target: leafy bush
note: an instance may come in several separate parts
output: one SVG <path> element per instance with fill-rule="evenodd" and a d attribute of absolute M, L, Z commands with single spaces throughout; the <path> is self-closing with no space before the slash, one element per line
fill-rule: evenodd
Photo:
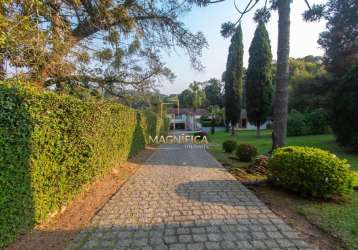
<path fill-rule="evenodd" d="M 2 83 L 0 85 L 0 234 L 0 248 L 15 239 L 16 235 L 24 232 L 31 228 L 34 224 L 42 221 L 69 201 L 82 190 L 84 186 L 113 167 L 126 160 L 144 147 L 150 135 L 154 136 L 159 131 L 161 123 L 155 114 L 148 112 L 140 112 L 116 103 L 104 101 L 85 101 L 66 95 L 59 95 L 55 93 L 38 89 L 17 83 Z"/>
<path fill-rule="evenodd" d="M 334 155 L 326 151 L 320 149 L 307 147 L 298 147 L 290 146 L 275 150 L 269 162 L 269 169 L 272 176 L 276 178 L 278 183 L 282 186 L 290 190 L 300 193 L 300 194 L 323 198 L 328 198 L 334 195 L 344 195 L 349 194 L 352 190 L 352 176 L 349 165 L 346 160 L 339 159 Z"/>
<path fill-rule="evenodd" d="M 305 118 L 305 116 L 301 113 L 295 110 L 293 110 L 288 114 L 287 129 L 287 135 L 290 136 L 298 136 L 306 134 L 307 128 Z"/>
<path fill-rule="evenodd" d="M 236 150 L 236 154 L 240 161 L 248 162 L 253 160 L 254 157 L 256 157 L 258 152 L 255 146 L 250 144 L 241 144 L 237 146 Z"/>
<path fill-rule="evenodd" d="M 228 153 L 232 153 L 236 148 L 237 144 L 236 141 L 232 140 L 227 140 L 225 141 L 224 141 L 222 145 L 223 147 L 224 152 Z"/>
<path fill-rule="evenodd" d="M 326 111 L 321 109 L 317 109 L 310 112 L 303 113 L 293 110 L 289 113 L 288 117 L 287 132 L 288 136 L 296 136 L 316 134 L 321 134 L 328 133 L 330 129 L 329 122 L 330 124 L 328 115 Z"/>
<path fill-rule="evenodd" d="M 331 108 L 330 106 L 332 124 L 332 128 L 338 142 L 342 144 L 343 146 L 350 147 L 358 151 L 358 83 L 358 65 L 355 65 L 349 74 L 347 74 L 337 86 L 330 100 Z"/>
<path fill-rule="evenodd" d="M 329 117 L 326 111 L 322 109 L 317 109 L 305 114 L 305 120 L 307 129 L 306 133 L 309 134 L 315 134 L 313 135 L 329 133 L 330 129 L 329 123 L 330 125 Z"/>

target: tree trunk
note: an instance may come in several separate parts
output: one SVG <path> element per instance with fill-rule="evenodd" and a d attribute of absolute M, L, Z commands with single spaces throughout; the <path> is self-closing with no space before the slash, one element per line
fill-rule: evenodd
<path fill-rule="evenodd" d="M 256 124 L 256 136 L 259 137 L 260 137 L 260 125 L 261 127 L 260 121 L 257 121 Z"/>
<path fill-rule="evenodd" d="M 231 135 L 234 136 L 235 134 L 235 124 L 233 123 L 231 123 Z"/>
<path fill-rule="evenodd" d="M 193 109 L 194 113 L 193 111 L 194 114 L 193 119 L 193 130 L 196 131 L 196 108 Z"/>
<path fill-rule="evenodd" d="M 216 124 L 215 119 L 212 119 L 212 125 L 211 130 L 211 134 L 214 134 L 215 132 L 215 126 Z"/>
<path fill-rule="evenodd" d="M 277 63 L 277 77 L 275 94 L 273 108 L 273 142 L 272 147 L 275 148 L 284 146 L 286 141 L 287 127 L 288 99 L 288 88 L 289 66 L 288 62 L 289 56 L 289 49 L 290 27 L 290 5 L 291 1 L 287 0 L 279 0 L 278 3 L 279 20 L 278 35 Z"/>
<path fill-rule="evenodd" d="M 0 60 L 0 81 L 1 81 L 5 80 L 6 74 L 5 65 L 5 61 L 3 57 L 1 55 Z"/>

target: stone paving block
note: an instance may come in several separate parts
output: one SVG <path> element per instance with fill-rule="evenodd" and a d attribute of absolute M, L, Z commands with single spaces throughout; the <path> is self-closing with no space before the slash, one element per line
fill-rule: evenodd
<path fill-rule="evenodd" d="M 207 235 L 203 234 L 194 234 L 193 237 L 194 242 L 206 242 L 207 240 Z"/>
<path fill-rule="evenodd" d="M 188 244 L 187 246 L 188 250 L 205 250 L 205 245 L 202 243 L 194 243 L 192 244 Z"/>
<path fill-rule="evenodd" d="M 221 249 L 221 247 L 219 243 L 217 242 L 206 242 L 205 244 L 208 250 L 209 249 Z"/>
<path fill-rule="evenodd" d="M 232 176 L 208 153 L 202 149 L 183 149 L 183 145 L 165 145 L 166 149 L 161 148 L 155 151 L 145 164 L 126 182 L 103 208 L 93 219 L 89 228 L 83 230 L 67 249 L 83 249 L 169 250 L 174 249 L 179 250 L 240 249 L 287 249 L 292 248 L 309 249 L 309 247 L 292 228 L 268 209 L 255 195 Z"/>
<path fill-rule="evenodd" d="M 222 241 L 221 244 L 221 249 L 237 249 L 237 247 L 234 241 L 230 241 L 224 240 L 226 241 Z"/>
<path fill-rule="evenodd" d="M 185 244 L 173 244 L 171 245 L 170 245 L 169 249 L 172 250 L 187 250 L 187 248 Z"/>

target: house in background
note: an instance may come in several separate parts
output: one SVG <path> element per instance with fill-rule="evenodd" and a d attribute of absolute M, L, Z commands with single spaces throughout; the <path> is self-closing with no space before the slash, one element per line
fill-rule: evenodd
<path fill-rule="evenodd" d="M 178 108 L 167 108 L 167 116 L 170 121 L 170 130 L 184 130 L 191 131 L 204 129 L 202 130 L 208 131 L 211 129 L 207 128 L 203 128 L 200 122 L 200 117 L 208 115 L 208 110 L 202 108 L 198 108 L 195 113 L 195 119 L 194 116 L 194 110 L 191 108 L 180 108 L 178 113 Z M 241 113 L 241 117 L 239 123 L 237 124 L 236 129 L 251 130 L 256 130 L 256 125 L 249 122 L 247 117 L 247 113 L 245 109 L 242 109 Z M 272 123 L 271 119 L 268 119 L 265 123 L 261 125 L 260 129 L 266 129 L 268 125 Z M 196 123 L 194 129 L 194 122 Z M 221 129 L 224 130 L 224 127 Z"/>
<path fill-rule="evenodd" d="M 248 120 L 247 113 L 246 109 L 242 109 L 241 112 L 240 122 L 238 123 L 236 128 L 239 129 L 256 130 L 256 126 L 255 124 L 251 124 Z M 268 120 L 260 126 L 260 129 L 267 129 L 267 125 L 268 125 L 272 123 L 270 118 L 268 118 Z"/>
<path fill-rule="evenodd" d="M 179 115 L 178 113 L 178 109 L 176 108 L 168 108 L 167 111 L 167 117 L 169 118 L 170 122 L 170 129 L 173 130 L 173 129 L 178 130 L 187 130 L 191 131 L 196 130 L 201 130 L 202 127 L 200 122 L 200 117 L 209 113 L 206 109 L 198 108 L 194 115 L 194 109 L 192 108 L 180 108 L 179 111 Z"/>

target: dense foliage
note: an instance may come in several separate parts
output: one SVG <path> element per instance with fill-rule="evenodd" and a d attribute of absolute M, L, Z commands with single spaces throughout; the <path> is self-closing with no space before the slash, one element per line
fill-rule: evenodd
<path fill-rule="evenodd" d="M 211 122 L 210 126 L 211 128 L 211 134 L 214 134 L 215 132 L 215 127 L 219 125 L 221 123 L 222 125 L 223 121 L 223 118 L 224 112 L 219 106 L 215 105 L 210 105 L 208 108 L 209 114 L 208 112 Z"/>
<path fill-rule="evenodd" d="M 358 59 L 357 55 L 358 51 L 358 47 L 356 41 L 358 34 L 357 24 L 358 22 L 358 2 L 355 0 L 329 0 L 327 3 L 319 5 L 314 5 L 313 8 L 305 13 L 305 20 L 315 21 L 324 18 L 327 22 L 326 26 L 327 31 L 322 32 L 318 41 L 321 47 L 325 49 L 324 61 L 328 71 L 339 77 L 344 75 L 351 70 L 354 65 L 358 64 Z"/>
<path fill-rule="evenodd" d="M 316 109 L 309 112 L 302 113 L 295 110 L 291 110 L 288 116 L 288 136 L 295 136 L 319 134 L 324 134 L 330 132 L 330 121 L 328 113 L 324 110 L 320 109 Z"/>
<path fill-rule="evenodd" d="M 346 160 L 340 159 L 327 151 L 315 148 L 305 147 L 295 147 L 291 146 L 275 150 L 269 162 L 269 169 L 271 174 L 276 180 L 279 185 L 305 196 L 311 196 L 323 198 L 329 198 L 335 195 L 344 195 L 349 194 L 352 190 L 352 176 L 350 166 Z"/>
<path fill-rule="evenodd" d="M 324 63 L 332 77 L 330 87 L 331 94 L 328 100 L 333 130 L 336 136 L 338 142 L 345 146 L 351 147 L 358 151 L 358 142 L 357 121 L 356 116 L 358 112 L 357 104 L 358 102 L 357 88 L 358 70 L 358 47 L 357 43 L 358 31 L 357 27 L 358 19 L 357 10 L 358 12 L 358 2 L 355 0 L 330 0 L 326 3 L 321 5 L 316 5 L 309 11 L 305 12 L 305 19 L 313 21 L 323 18 L 327 21 L 327 31 L 320 33 L 319 44 L 325 49 Z"/>
<path fill-rule="evenodd" d="M 188 56 L 193 67 L 199 69 L 203 68 L 199 59 L 203 48 L 207 45 L 206 40 L 201 32 L 194 34 L 179 19 L 183 13 L 190 11 L 193 3 L 189 1 L 165 1 L 161 0 L 145 1 L 70 1 L 62 0 L 50 1 L 28 0 L 24 1 L 12 0 L 5 0 L 0 2 L 0 76 L 4 77 L 15 72 L 27 72 L 26 77 L 38 81 L 38 85 L 54 83 L 58 85 L 77 84 L 89 87 L 89 82 L 98 84 L 109 93 L 118 95 L 129 86 L 138 89 L 152 86 L 158 80 L 164 78 L 173 79 L 173 74 L 161 60 L 160 50 L 164 49 L 168 51 L 176 47 L 183 49 Z"/>
<path fill-rule="evenodd" d="M 331 122 L 329 116 L 329 115 L 326 110 L 320 109 L 316 109 L 309 112 L 305 113 L 306 119 L 305 117 L 305 121 L 307 125 L 307 134 L 317 135 L 319 134 L 323 134 L 331 132 Z"/>
<path fill-rule="evenodd" d="M 240 97 L 242 93 L 243 69 L 243 36 L 241 26 L 240 24 L 232 37 L 227 60 L 226 70 L 223 76 L 223 79 L 225 83 L 225 93 L 224 97 L 225 103 L 225 111 L 226 121 L 231 123 L 232 133 L 234 133 L 234 128 L 240 119 L 241 113 L 241 106 Z"/>
<path fill-rule="evenodd" d="M 236 148 L 237 144 L 235 140 L 228 140 L 224 141 L 222 145 L 223 147 L 224 152 L 228 153 L 232 153 Z"/>
<path fill-rule="evenodd" d="M 0 88 L 0 223 L 0 247 L 4 246 L 15 238 L 19 234 L 29 229 L 36 223 L 42 221 L 69 201 L 88 183 L 136 153 L 145 146 L 149 139 L 149 135 L 153 136 L 159 132 L 161 124 L 156 115 L 150 112 L 141 112 L 113 102 L 99 101 L 85 101 L 69 96 L 41 90 L 17 83 L 6 84 L 2 82 Z"/>
<path fill-rule="evenodd" d="M 206 98 L 204 104 L 207 107 L 211 105 L 216 105 L 220 107 L 223 107 L 223 100 L 222 87 L 222 83 L 220 80 L 213 78 L 205 82 L 204 83 L 204 90 Z"/>
<path fill-rule="evenodd" d="M 258 152 L 257 148 L 254 145 L 250 144 L 241 144 L 237 146 L 236 151 L 236 155 L 239 159 L 240 161 L 247 162 L 251 161 L 257 156 Z"/>
<path fill-rule="evenodd" d="M 329 77 L 322 62 L 322 57 L 307 56 L 303 58 L 290 58 L 289 63 L 290 67 L 289 84 L 289 110 L 294 109 L 301 112 L 307 112 L 311 111 L 315 109 L 319 109 L 326 108 L 327 98 L 329 87 L 328 81 Z"/>
<path fill-rule="evenodd" d="M 292 110 L 288 115 L 287 128 L 287 132 L 288 136 L 298 136 L 306 134 L 307 127 L 306 126 L 305 116 L 301 113 L 295 110 Z"/>
<path fill-rule="evenodd" d="M 249 122 L 256 125 L 257 129 L 257 133 L 259 136 L 260 127 L 266 120 L 268 115 L 271 110 L 272 94 L 272 75 L 271 71 L 272 57 L 270 41 L 269 36 L 264 23 L 263 22 L 259 22 L 252 42 L 249 51 L 250 56 L 248 69 L 247 69 L 245 86 L 246 90 L 246 109 Z"/>
<path fill-rule="evenodd" d="M 341 83 L 334 89 L 332 96 L 332 101 L 330 107 L 331 115 L 332 119 L 332 127 L 335 134 L 338 142 L 345 146 L 350 147 L 358 151 L 358 64 L 352 71 L 343 78 Z"/>
<path fill-rule="evenodd" d="M 191 92 L 191 106 L 193 109 L 195 113 L 197 111 L 195 110 L 202 106 L 203 103 L 205 99 L 205 93 L 202 88 L 202 84 L 199 82 L 195 82 L 195 81 L 189 85 L 189 89 Z"/>

